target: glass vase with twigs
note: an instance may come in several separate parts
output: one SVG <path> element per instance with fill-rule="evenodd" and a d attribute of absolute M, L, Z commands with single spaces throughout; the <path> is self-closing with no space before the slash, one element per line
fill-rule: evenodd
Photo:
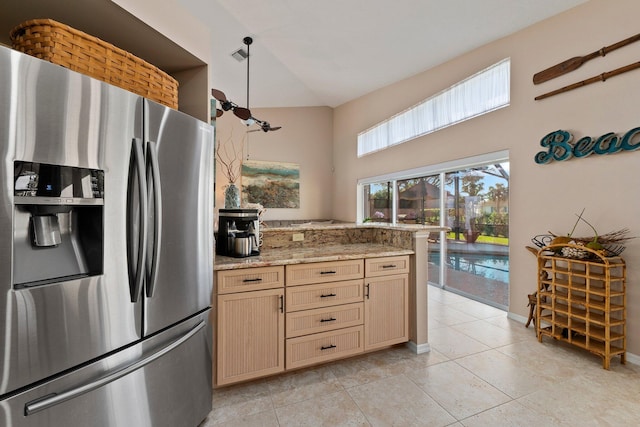
<path fill-rule="evenodd" d="M 221 167 L 222 174 L 227 178 L 228 184 L 225 188 L 225 199 L 224 206 L 228 209 L 240 208 L 240 189 L 236 186 L 236 182 L 240 176 L 242 164 L 244 145 L 246 134 L 238 144 L 233 138 L 233 134 L 230 134 L 223 144 L 219 138 L 216 145 L 216 160 Z"/>

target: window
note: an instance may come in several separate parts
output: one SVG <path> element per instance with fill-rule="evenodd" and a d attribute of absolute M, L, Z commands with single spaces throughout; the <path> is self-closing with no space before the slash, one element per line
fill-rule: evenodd
<path fill-rule="evenodd" d="M 436 175 L 425 176 L 401 180 L 397 180 L 398 194 L 398 200 L 397 223 L 415 223 L 433 225 L 440 225 L 440 177 L 437 173 Z"/>
<path fill-rule="evenodd" d="M 390 222 L 394 224 L 422 224 L 448 226 L 451 232 L 433 232 L 429 234 L 429 283 L 502 309 L 507 309 L 509 286 L 509 167 L 508 152 L 500 151 L 425 167 L 360 180 L 358 186 L 359 195 L 358 221 Z"/>
<path fill-rule="evenodd" d="M 393 211 L 394 187 L 392 182 L 388 181 L 384 182 L 372 183 L 364 186 L 363 193 L 365 201 L 364 206 L 364 219 L 368 221 L 383 222 L 391 222 L 393 215 Z"/>
<path fill-rule="evenodd" d="M 507 58 L 489 67 L 445 90 L 359 134 L 357 144 L 357 151 L 358 157 L 401 143 L 509 105 L 510 99 L 510 59 Z"/>

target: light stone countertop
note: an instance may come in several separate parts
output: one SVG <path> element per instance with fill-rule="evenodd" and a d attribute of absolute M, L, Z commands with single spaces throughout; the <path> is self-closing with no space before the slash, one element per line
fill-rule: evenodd
<path fill-rule="evenodd" d="M 368 244 L 326 245 L 318 247 L 287 249 L 270 249 L 257 256 L 239 258 L 215 255 L 214 271 L 269 266 L 331 261 L 390 256 L 409 255 L 413 254 L 413 250 L 398 248 L 386 245 L 366 243 Z"/>
<path fill-rule="evenodd" d="M 263 231 L 285 231 L 308 230 L 352 229 L 381 228 L 392 230 L 399 230 L 419 232 L 421 231 L 432 232 L 443 230 L 449 230 L 449 227 L 443 227 L 430 225 L 414 224 L 393 224 L 377 222 L 357 223 L 352 223 L 330 222 L 313 222 L 294 224 L 284 227 L 278 227 L 266 226 L 260 229 Z"/>

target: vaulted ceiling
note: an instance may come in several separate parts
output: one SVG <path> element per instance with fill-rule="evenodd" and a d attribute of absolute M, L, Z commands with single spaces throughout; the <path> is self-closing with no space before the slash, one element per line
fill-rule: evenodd
<path fill-rule="evenodd" d="M 424 71 L 480 46 L 508 35 L 587 1 L 581 0 L 287 0 L 178 0 L 187 10 L 210 26 L 213 50 L 212 79 L 214 87 L 224 91 L 228 98 L 241 105 L 246 104 L 246 60 L 240 63 L 230 55 L 244 46 L 244 36 L 252 36 L 250 71 L 250 107 L 330 106 L 334 107 L 392 83 Z"/>

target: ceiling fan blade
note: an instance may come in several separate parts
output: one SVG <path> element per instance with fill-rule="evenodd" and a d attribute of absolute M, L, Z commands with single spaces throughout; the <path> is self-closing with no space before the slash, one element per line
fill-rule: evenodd
<path fill-rule="evenodd" d="M 261 129 L 251 129 L 253 130 L 248 130 L 247 133 L 253 132 L 257 132 L 263 130 Z"/>
<path fill-rule="evenodd" d="M 239 118 L 243 120 L 247 120 L 251 118 L 251 113 L 249 109 L 240 107 L 235 107 L 233 111 L 235 115 Z"/>
<path fill-rule="evenodd" d="M 281 126 L 278 126 L 274 127 L 270 127 L 269 131 L 270 130 L 271 131 L 275 131 L 281 129 Z"/>
<path fill-rule="evenodd" d="M 223 114 L 223 110 L 219 109 L 216 109 L 216 118 L 221 117 Z"/>
<path fill-rule="evenodd" d="M 212 89 L 211 92 L 212 96 L 216 99 L 220 101 L 227 101 L 226 95 L 221 91 L 216 89 Z"/>

